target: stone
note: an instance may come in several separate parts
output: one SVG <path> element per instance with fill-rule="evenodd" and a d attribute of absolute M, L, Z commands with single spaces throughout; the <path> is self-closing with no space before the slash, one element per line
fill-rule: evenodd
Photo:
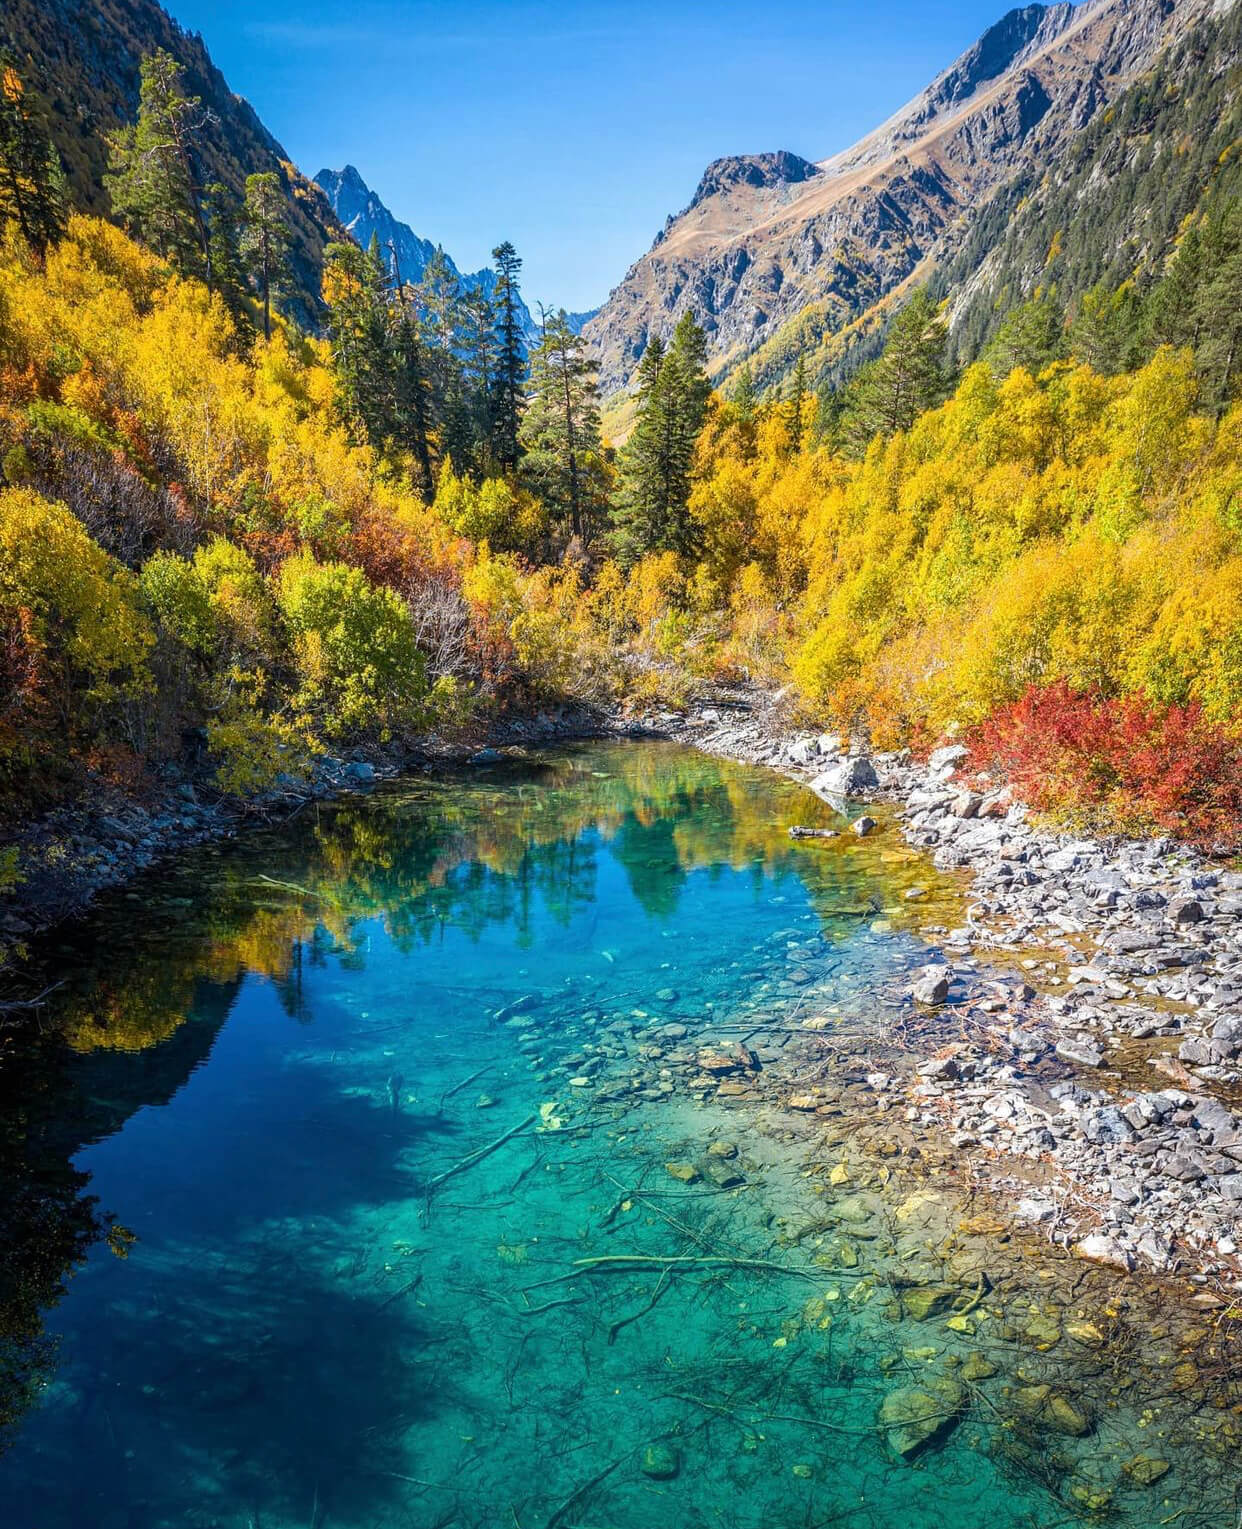
<path fill-rule="evenodd" d="M 680 1451 L 665 1442 L 658 1442 L 647 1445 L 643 1452 L 641 1460 L 641 1471 L 648 1477 L 659 1480 L 672 1479 L 678 1475 L 681 1467 Z"/>
<path fill-rule="evenodd" d="M 685 1183 L 694 1183 L 700 1180 L 701 1176 L 699 1169 L 689 1162 L 667 1162 L 666 1171 L 674 1178 Z"/>
<path fill-rule="evenodd" d="M 739 1055 L 713 1050 L 702 1050 L 697 1055 L 697 1065 L 704 1071 L 713 1075 L 727 1074 L 741 1070 L 743 1064 Z"/>
<path fill-rule="evenodd" d="M 997 1367 L 983 1355 L 977 1352 L 972 1352 L 963 1363 L 959 1373 L 964 1380 L 970 1383 L 975 1383 L 995 1376 L 998 1372 Z"/>
<path fill-rule="evenodd" d="M 968 751 L 965 746 L 958 744 L 942 746 L 932 751 L 928 758 L 928 768 L 934 773 L 942 775 L 951 774 L 955 766 L 967 756 Z"/>
<path fill-rule="evenodd" d="M 1167 1474 L 1171 1467 L 1170 1463 L 1161 1458 L 1140 1454 L 1123 1463 L 1122 1470 L 1135 1483 L 1142 1486 L 1150 1486 Z"/>
<path fill-rule="evenodd" d="M 708 1157 L 730 1160 L 738 1157 L 738 1147 L 733 1143 L 721 1141 L 715 1141 L 707 1149 Z"/>
<path fill-rule="evenodd" d="M 830 798 L 844 798 L 860 796 L 879 786 L 878 776 L 870 759 L 862 755 L 845 760 L 827 769 L 810 782 L 810 788 L 820 796 Z"/>
<path fill-rule="evenodd" d="M 864 837 L 873 833 L 878 826 L 876 820 L 864 814 L 852 823 L 853 832 L 860 837 Z"/>
<path fill-rule="evenodd" d="M 725 1189 L 736 1187 L 744 1183 L 744 1175 L 728 1163 L 716 1158 L 710 1158 L 704 1161 L 703 1171 L 707 1179 L 718 1188 Z"/>
<path fill-rule="evenodd" d="M 1117 1240 L 1103 1233 L 1092 1233 L 1074 1245 L 1073 1252 L 1079 1257 L 1089 1261 L 1103 1264 L 1129 1272 L 1134 1268 L 1134 1262 L 1132 1256 Z"/>
<path fill-rule="evenodd" d="M 1061 1393 L 1055 1393 L 1048 1398 L 1043 1410 L 1043 1417 L 1049 1427 L 1060 1433 L 1075 1437 L 1083 1436 L 1090 1432 L 1093 1424 L 1089 1413 Z"/>
<path fill-rule="evenodd" d="M 1066 1040 L 1058 1043 L 1055 1049 L 1056 1055 L 1063 1060 L 1087 1068 L 1098 1068 L 1104 1065 L 1104 1056 L 1089 1043 Z"/>
<path fill-rule="evenodd" d="M 907 1315 L 916 1321 L 923 1321 L 942 1315 L 951 1308 L 959 1293 L 955 1287 L 943 1285 L 929 1285 L 910 1288 L 902 1291 L 901 1298 L 903 1307 Z"/>
<path fill-rule="evenodd" d="M 789 1097 L 787 1101 L 788 1108 L 799 1111 L 808 1112 L 813 1111 L 817 1108 L 819 1101 L 814 1095 L 806 1094 L 797 1094 Z"/>
<path fill-rule="evenodd" d="M 952 978 L 952 970 L 946 965 L 930 965 L 925 967 L 911 989 L 911 996 L 919 1003 L 929 1006 L 937 1006 L 944 1003 L 948 997 Z"/>
<path fill-rule="evenodd" d="M 886 1395 L 879 1410 L 879 1426 L 893 1452 L 904 1461 L 910 1461 L 926 1448 L 943 1439 L 957 1425 L 965 1400 L 965 1390 L 959 1382 L 948 1377 L 926 1380 L 917 1386 L 903 1387 Z"/>
<path fill-rule="evenodd" d="M 1206 916 L 1202 903 L 1195 897 L 1187 896 L 1173 899 L 1169 905 L 1169 913 L 1176 923 L 1184 925 L 1202 922 Z"/>

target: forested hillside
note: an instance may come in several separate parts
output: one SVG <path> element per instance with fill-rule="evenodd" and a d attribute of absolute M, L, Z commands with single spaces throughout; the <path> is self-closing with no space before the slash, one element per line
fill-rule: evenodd
<path fill-rule="evenodd" d="M 201 193 L 176 144 L 179 126 L 207 141 L 218 125 L 194 113 L 187 72 L 158 51 L 144 59 L 137 121 L 109 150 L 114 211 L 130 231 L 70 211 L 43 107 L 12 59 L 0 78 L 0 546 L 0 805 L 8 825 L 108 780 L 139 793 L 164 763 L 189 760 L 214 790 L 243 797 L 303 774 L 323 750 L 372 750 L 557 697 L 676 705 L 704 679 L 741 679 L 791 690 L 808 717 L 897 746 L 967 735 L 980 767 L 1009 774 L 1036 803 L 1080 821 L 1230 838 L 1242 809 L 1238 719 L 1242 705 L 1242 221 L 1228 152 L 1206 198 L 1164 181 L 1185 204 L 1168 258 L 1149 250 L 1145 283 L 1114 258 L 1120 215 L 1101 218 L 1102 246 L 1073 235 L 1083 290 L 1067 305 L 1050 285 L 998 316 L 979 358 L 963 369 L 949 337 L 949 305 L 917 288 L 897 310 L 881 354 L 844 386 L 817 392 L 804 357 L 782 398 L 761 399 L 747 367 L 724 396 L 708 380 L 708 337 L 692 312 L 644 349 L 636 376 L 633 431 L 618 451 L 601 436 L 594 358 L 566 315 L 550 315 L 529 348 L 521 321 L 519 253 L 499 242 L 490 299 L 433 260 L 416 283 L 394 273 L 378 248 L 337 240 L 324 251 L 322 338 L 301 332 L 281 304 L 294 230 L 273 177 L 251 174 L 232 218 L 209 209 L 205 260 Z M 1203 170 L 1228 98 L 1194 88 L 1194 161 Z M 1128 106 L 1114 120 L 1129 143 L 1139 119 Z M 1089 161 L 1112 152 L 1102 120 Z"/>
<path fill-rule="evenodd" d="M 1242 8 L 1235 6 L 1205 20 L 1080 134 L 1056 161 L 1027 168 L 979 213 L 961 250 L 935 273 L 932 291 L 949 298 L 955 354 L 966 360 L 979 354 L 1009 310 L 1040 291 L 1054 293 L 1061 304 L 1076 308 L 1096 283 L 1115 290 L 1131 284 L 1140 291 L 1156 280 L 1188 221 L 1237 195 L 1242 179 Z"/>
<path fill-rule="evenodd" d="M 300 172 L 244 99 L 235 95 L 212 62 L 203 39 L 185 31 L 153 0 L 7 0 L 0 9 L 0 42 L 20 68 L 27 90 L 38 99 L 66 173 L 71 201 L 78 210 L 107 215 L 112 201 L 106 181 L 110 141 L 137 117 L 140 91 L 142 58 L 161 49 L 183 66 L 185 95 L 198 100 L 198 116 L 211 119 L 213 130 L 196 141 L 194 174 L 202 188 L 220 184 L 239 202 L 247 175 L 268 172 L 277 175 L 289 228 L 291 278 L 287 299 L 302 324 L 320 320 L 319 293 L 323 250 L 327 242 L 341 237 L 341 229 L 322 190 Z"/>

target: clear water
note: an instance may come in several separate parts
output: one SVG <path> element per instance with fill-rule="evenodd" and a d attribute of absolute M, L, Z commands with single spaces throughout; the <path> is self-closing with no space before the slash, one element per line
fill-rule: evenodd
<path fill-rule="evenodd" d="M 955 1329 L 902 1315 L 899 1272 L 949 1264 L 949 1206 L 851 1158 L 848 1114 L 827 1149 L 820 1120 L 783 1109 L 796 1080 L 706 1099 L 686 1061 L 697 1045 L 769 1044 L 815 1015 L 843 1030 L 873 1023 L 874 998 L 927 956 L 920 930 L 957 921 L 960 893 L 888 835 L 793 845 L 790 822 L 832 824 L 831 811 L 782 778 L 663 745 L 588 745 L 318 811 L 241 847 L 203 852 L 115 903 L 46 959 L 65 984 L 39 1035 L 9 1049 L 3 1070 L 5 1400 L 11 1445 L 0 1463 L 0 1520 L 10 1529 L 344 1529 L 875 1526 L 1048 1526 L 1089 1518 L 1084 1482 L 1123 1525 L 1226 1523 L 1228 1483 L 1189 1481 L 1174 1449 L 1194 1441 L 1193 1411 L 1166 1426 L 1158 1400 L 1077 1347 L 1103 1397 L 1087 1438 L 1023 1431 L 1005 1397 L 1051 1362 L 1004 1323 L 1039 1304 L 1006 1273 L 1007 1311 L 978 1309 Z M 997 1379 L 973 1387 L 957 1428 L 911 1464 L 897 1461 L 875 1418 L 892 1390 L 949 1374 L 983 1347 L 999 1362 Z M 1137 1419 L 1154 1405 L 1151 1427 L 1175 1467 L 1156 1487 L 1136 1488 L 1119 1466 L 1146 1442 Z M 737 1187 L 713 1182 L 711 1164 L 738 1172 Z M 711 1143 L 737 1145 L 737 1158 L 710 1157 Z M 698 1165 L 689 1183 L 666 1165 Z"/>

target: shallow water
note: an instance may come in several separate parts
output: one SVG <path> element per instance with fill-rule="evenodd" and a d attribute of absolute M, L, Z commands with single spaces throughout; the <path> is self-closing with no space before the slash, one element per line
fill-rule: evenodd
<path fill-rule="evenodd" d="M 918 1323 L 894 1293 L 948 1269 L 943 1197 L 857 1160 L 847 1118 L 834 1134 L 768 1100 L 748 1073 L 732 1099 L 687 1082 L 687 1047 L 770 1043 L 772 1023 L 864 1029 L 928 949 L 920 936 L 960 919 L 961 892 L 887 834 L 793 845 L 789 823 L 845 826 L 803 789 L 781 778 L 665 745 L 585 745 L 323 809 L 240 847 L 203 851 L 114 903 L 43 958 L 65 984 L 39 1035 L 5 1056 L 0 1164 L 6 1196 L 3 1401 L 12 1443 L 0 1463 L 0 1503 L 11 1528 L 391 1529 L 503 1525 L 515 1529 L 854 1525 L 1048 1526 L 1076 1521 L 1091 1505 L 1122 1525 L 1226 1523 L 1227 1480 L 1189 1483 L 1177 1452 L 1196 1445 L 1193 1407 L 1166 1422 L 1159 1397 L 1088 1356 L 1102 1396 L 1081 1439 L 1014 1422 L 1014 1386 L 1057 1379 L 1033 1338 L 996 1338 L 1012 1372 L 966 1388 L 957 1427 L 911 1463 L 899 1462 L 875 1419 L 886 1394 L 956 1374 L 1028 1299 L 1008 1272 L 1005 1314 L 975 1296 Z M 1154 1488 L 1119 1471 L 1146 1440 L 1174 1466 Z"/>

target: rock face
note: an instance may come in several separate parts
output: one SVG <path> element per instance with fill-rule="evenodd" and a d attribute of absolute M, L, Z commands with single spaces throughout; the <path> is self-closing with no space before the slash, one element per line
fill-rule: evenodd
<path fill-rule="evenodd" d="M 1211 0 L 1099 0 L 1084 4 L 1029 5 L 1009 12 L 921 94 L 853 147 L 814 164 L 788 151 L 727 158 L 710 165 L 686 210 L 668 220 L 649 253 L 636 262 L 585 330 L 599 355 L 601 387 L 605 395 L 626 389 L 649 336 L 667 337 L 683 312 L 693 311 L 707 330 L 710 362 L 719 374 L 752 354 L 759 382 L 778 378 L 800 346 L 779 344 L 774 337 L 798 314 L 801 345 L 816 345 L 878 302 L 929 258 L 937 259 L 958 246 L 972 215 L 1027 163 L 1055 163 L 1059 150 L 1187 28 L 1211 10 Z"/>

